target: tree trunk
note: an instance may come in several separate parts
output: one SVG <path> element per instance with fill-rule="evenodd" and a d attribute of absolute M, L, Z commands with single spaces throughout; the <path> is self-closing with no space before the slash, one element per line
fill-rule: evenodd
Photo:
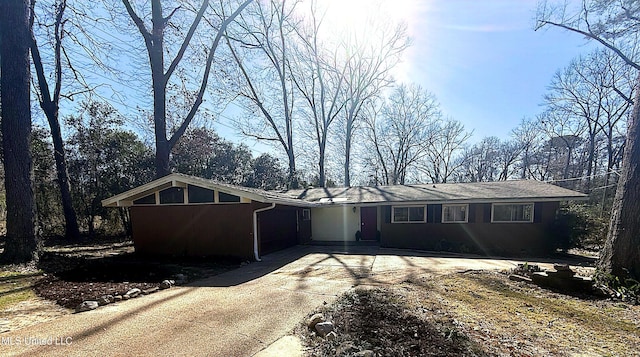
<path fill-rule="evenodd" d="M 637 139 L 640 121 L 640 90 L 636 89 L 633 111 L 630 120 L 624 152 L 622 168 L 613 205 L 611 222 L 607 238 L 599 258 L 598 267 L 601 273 L 609 274 L 623 278 L 629 277 L 640 281 L 640 221 L 637 217 L 640 217 L 640 143 Z M 637 80 L 640 84 L 640 73 Z"/>
<path fill-rule="evenodd" d="M 63 16 L 66 5 L 63 1 L 56 9 L 54 56 L 55 66 L 55 89 L 52 97 L 44 70 L 39 50 L 33 30 L 33 13 L 30 22 L 30 31 L 31 41 L 30 43 L 31 53 L 38 80 L 38 85 L 41 96 L 41 100 L 40 105 L 44 112 L 49 124 L 54 148 L 54 156 L 64 218 L 65 218 L 65 236 L 70 239 L 77 240 L 80 236 L 76 212 L 73 206 L 70 188 L 66 157 L 59 121 L 59 104 L 62 75 L 61 62 L 63 23 Z"/>
<path fill-rule="evenodd" d="M 288 188 L 295 189 L 299 188 L 299 184 L 297 175 L 296 171 L 295 160 L 295 156 L 293 151 L 293 147 L 289 147 L 287 151 L 289 163 L 288 164 L 289 169 L 288 182 Z"/>
<path fill-rule="evenodd" d="M 7 215 L 6 221 L 7 229 L 5 245 L 2 259 L 8 263 L 24 263 L 38 259 L 39 242 L 36 229 L 36 217 L 32 177 L 32 159 L 30 150 L 31 130 L 30 95 L 30 72 L 29 49 L 30 40 L 29 21 L 29 2 L 25 0 L 2 0 L 0 4 L 0 42 L 1 74 L 0 83 L 2 119 L 1 126 L 3 137 L 5 180 Z"/>
<path fill-rule="evenodd" d="M 120 207 L 122 208 L 118 208 L 119 215 L 123 229 L 123 230 L 128 237 L 132 237 L 132 229 L 130 219 L 129 208 L 127 207 Z"/>
<path fill-rule="evenodd" d="M 152 80 L 154 103 L 154 125 L 156 144 L 156 155 L 155 159 L 156 169 L 156 177 L 159 178 L 171 174 L 169 166 L 170 149 L 166 131 L 166 82 L 164 64 L 164 46 L 163 46 L 165 22 L 162 12 L 162 7 L 160 1 L 152 1 L 152 18 L 153 28 L 151 33 L 152 45 L 148 50 L 152 75 Z"/>
<path fill-rule="evenodd" d="M 345 141 L 345 152 L 344 175 L 344 187 L 351 187 L 350 180 L 350 160 L 351 146 L 352 126 L 347 122 L 347 127 Z M 351 119 L 347 119 L 348 122 Z"/>
<path fill-rule="evenodd" d="M 344 168 L 344 187 L 349 187 L 351 186 L 350 179 L 350 140 L 348 140 L 347 146 L 346 148 Z"/>
<path fill-rule="evenodd" d="M 589 149 L 587 161 L 587 169 L 585 189 L 585 193 L 589 194 L 591 191 L 592 174 L 597 171 L 594 169 L 595 153 L 595 135 L 590 133 L 588 147 Z"/>
<path fill-rule="evenodd" d="M 318 186 L 321 187 L 326 187 L 325 160 L 325 146 L 324 142 L 320 144 L 319 157 L 318 166 L 319 164 L 319 176 L 318 181 L 319 179 Z"/>
<path fill-rule="evenodd" d="M 65 220 L 65 235 L 67 238 L 76 240 L 80 238 L 80 234 L 77 219 L 77 215 L 72 203 L 72 197 L 70 191 L 70 187 L 63 141 L 62 138 L 57 113 L 55 114 L 55 120 L 49 120 L 54 148 L 54 153 L 58 182 L 60 190 L 62 207 Z"/>

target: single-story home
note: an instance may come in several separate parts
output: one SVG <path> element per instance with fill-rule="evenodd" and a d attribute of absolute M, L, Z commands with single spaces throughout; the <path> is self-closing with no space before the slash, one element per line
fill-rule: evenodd
<path fill-rule="evenodd" d="M 584 194 L 543 182 L 530 180 L 466 183 L 336 188 L 316 188 L 282 191 L 268 191 L 231 185 L 178 173 L 174 173 L 102 201 L 104 207 L 129 207 L 135 250 L 142 254 L 182 256 L 202 256 L 223 255 L 259 260 L 261 255 L 290 246 L 318 241 L 377 241 L 384 247 L 471 252 L 494 254 L 544 253 L 553 248 L 556 237 L 553 227 L 560 202 L 587 199 Z"/>

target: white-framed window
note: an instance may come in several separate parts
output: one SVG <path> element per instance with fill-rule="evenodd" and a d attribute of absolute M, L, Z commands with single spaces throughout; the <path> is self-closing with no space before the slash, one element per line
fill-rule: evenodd
<path fill-rule="evenodd" d="M 443 205 L 442 212 L 442 223 L 468 223 L 468 204 L 456 204 L 454 205 Z"/>
<path fill-rule="evenodd" d="M 310 210 L 311 209 L 302 209 L 302 220 L 305 221 L 309 221 L 311 219 Z"/>
<path fill-rule="evenodd" d="M 533 222 L 534 214 L 534 203 L 494 203 L 492 206 L 492 217 L 491 221 L 499 223 L 502 222 Z"/>
<path fill-rule="evenodd" d="M 426 222 L 426 211 L 425 206 L 393 206 L 392 209 L 392 223 L 422 223 Z"/>

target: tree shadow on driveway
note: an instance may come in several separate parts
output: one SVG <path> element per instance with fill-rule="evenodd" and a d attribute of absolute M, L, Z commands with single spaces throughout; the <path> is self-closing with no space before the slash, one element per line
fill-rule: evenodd
<path fill-rule="evenodd" d="M 340 278 L 352 280 L 352 285 L 389 283 L 389 279 L 377 279 L 381 275 L 392 275 L 395 281 L 413 279 L 417 275 L 443 272 L 444 267 L 464 269 L 468 263 L 470 269 L 503 269 L 507 267 L 515 267 L 516 262 L 555 264 L 567 264 L 588 267 L 592 267 L 596 264 L 594 258 L 565 254 L 557 254 L 546 257 L 522 256 L 507 257 L 400 249 L 382 248 L 375 246 L 331 246 L 299 245 L 279 251 L 264 256 L 261 262 L 255 262 L 216 276 L 195 281 L 187 285 L 193 287 L 224 287 L 240 285 L 257 279 L 274 272 L 283 278 L 296 279 L 301 282 L 311 278 Z"/>

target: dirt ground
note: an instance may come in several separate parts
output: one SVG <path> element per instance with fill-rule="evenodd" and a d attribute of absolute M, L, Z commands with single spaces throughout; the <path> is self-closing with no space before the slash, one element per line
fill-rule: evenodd
<path fill-rule="evenodd" d="M 424 276 L 392 286 L 369 288 L 365 287 L 357 288 L 338 299 L 336 303 L 318 310 L 335 324 L 338 337 L 333 341 L 326 341 L 302 325 L 295 331 L 306 346 L 308 356 L 354 356 L 365 350 L 372 350 L 376 356 L 525 356 L 628 356 L 637 355 L 640 350 L 640 307 L 608 299 L 597 299 L 591 296 L 570 296 L 525 283 L 510 281 L 506 273 L 474 271 L 436 276 Z"/>
<path fill-rule="evenodd" d="M 37 266 L 8 266 L 0 275 L 0 333 L 14 330 L 53 319 L 65 314 L 73 313 L 75 308 L 84 300 L 95 300 L 104 295 L 123 295 L 132 288 L 144 290 L 156 287 L 165 279 L 184 283 L 201 277 L 214 275 L 240 265 L 239 261 L 220 259 L 216 261 L 184 261 L 172 259 L 154 260 L 136 256 L 131 241 L 116 237 L 103 239 L 99 241 L 69 242 L 63 240 L 49 241 Z"/>

